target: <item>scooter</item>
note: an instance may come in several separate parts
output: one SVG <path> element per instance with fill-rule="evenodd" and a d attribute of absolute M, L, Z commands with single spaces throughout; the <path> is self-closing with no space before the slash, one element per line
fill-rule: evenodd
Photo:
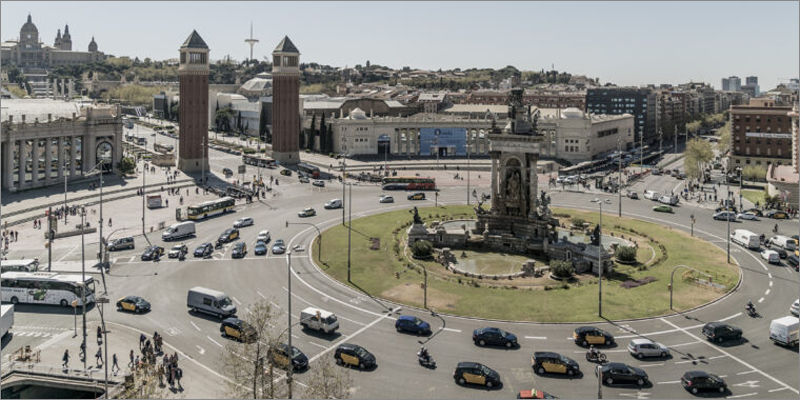
<path fill-rule="evenodd" d="M 746 310 L 749 316 L 752 317 L 758 317 L 759 315 L 755 308 L 755 307 L 746 306 Z"/>
<path fill-rule="evenodd" d="M 607 361 L 607 356 L 603 353 L 598 352 L 597 354 L 594 354 L 590 351 L 586 353 L 586 360 L 590 362 L 603 363 Z"/>
<path fill-rule="evenodd" d="M 427 368 L 434 369 L 436 368 L 436 363 L 434 359 L 431 355 L 426 356 L 428 357 L 423 357 L 420 351 L 417 354 L 419 364 Z"/>

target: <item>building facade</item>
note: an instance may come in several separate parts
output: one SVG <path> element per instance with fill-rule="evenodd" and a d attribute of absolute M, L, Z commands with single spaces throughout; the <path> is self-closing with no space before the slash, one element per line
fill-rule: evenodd
<path fill-rule="evenodd" d="M 727 78 L 722 78 L 722 91 L 732 91 L 737 92 L 741 91 L 741 79 L 736 76 L 732 76 Z"/>
<path fill-rule="evenodd" d="M 624 150 L 631 148 L 634 136 L 634 118 L 631 114 L 613 115 L 602 115 L 588 114 L 576 108 L 544 113 L 538 120 L 539 133 L 544 137 L 540 147 L 540 157 L 551 159 L 561 159 L 574 163 L 595 160 L 613 152 L 620 148 Z"/>
<path fill-rule="evenodd" d="M 788 116 L 791 120 L 792 130 L 792 161 L 791 165 L 770 165 L 767 172 L 767 178 L 768 184 L 767 191 L 772 196 L 779 196 L 790 207 L 797 208 L 800 202 L 800 130 L 798 126 L 798 106 L 796 102 Z"/>
<path fill-rule="evenodd" d="M 46 45 L 41 41 L 38 29 L 32 21 L 32 17 L 28 15 L 27 22 L 22 26 L 18 40 L 10 40 L 3 42 L 0 46 L 0 60 L 3 65 L 17 65 L 25 70 L 57 67 L 63 65 L 75 65 L 101 61 L 106 57 L 103 53 L 98 51 L 98 47 L 93 37 L 86 51 L 73 51 L 71 35 L 67 24 L 62 37 L 60 28 L 52 46 Z"/>
<path fill-rule="evenodd" d="M 272 157 L 279 162 L 285 164 L 295 164 L 299 162 L 299 140 L 301 124 L 300 116 L 299 83 L 300 72 L 299 67 L 299 51 L 286 35 L 273 52 L 273 65 L 272 69 L 273 81 L 273 118 L 272 141 Z"/>
<path fill-rule="evenodd" d="M 185 172 L 199 172 L 208 169 L 208 118 L 209 106 L 208 102 L 209 94 L 209 48 L 197 32 L 193 31 L 180 48 L 180 63 L 178 68 L 180 105 L 179 110 L 179 139 L 178 168 Z"/>
<path fill-rule="evenodd" d="M 48 99 L 3 99 L 2 120 L 2 178 L 2 188 L 13 192 L 64 183 L 64 179 L 82 178 L 103 160 L 102 168 L 107 171 L 116 171 L 123 152 L 122 143 L 123 128 L 120 107 L 81 107 L 80 103 L 59 101 Z"/>
<path fill-rule="evenodd" d="M 630 114 L 634 116 L 634 123 L 635 141 L 638 142 L 642 140 L 646 143 L 654 143 L 657 139 L 655 125 L 656 103 L 656 94 L 651 90 L 646 88 L 624 87 L 603 87 L 587 89 L 585 112 L 596 114 L 604 114 L 611 115 Z"/>
<path fill-rule="evenodd" d="M 793 108 L 776 106 L 774 100 L 764 99 L 751 99 L 749 105 L 733 106 L 730 110 L 730 117 L 732 124 L 732 141 L 730 163 L 733 167 L 745 167 L 751 165 L 761 166 L 765 168 L 773 164 L 779 165 L 790 164 L 792 155 L 792 127 L 791 120 L 788 114 Z"/>

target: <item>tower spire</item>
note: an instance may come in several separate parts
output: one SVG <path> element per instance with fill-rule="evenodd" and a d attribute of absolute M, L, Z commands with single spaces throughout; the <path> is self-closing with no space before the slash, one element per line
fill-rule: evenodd
<path fill-rule="evenodd" d="M 249 60 L 253 60 L 253 50 L 254 46 L 259 40 L 254 38 L 253 35 L 253 25 L 251 20 L 250 33 L 250 37 L 246 39 L 244 41 L 250 45 L 250 56 Z"/>

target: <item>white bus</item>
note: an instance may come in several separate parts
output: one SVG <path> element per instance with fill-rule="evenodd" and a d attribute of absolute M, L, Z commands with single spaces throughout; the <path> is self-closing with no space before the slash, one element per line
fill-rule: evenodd
<path fill-rule="evenodd" d="M 231 211 L 235 205 L 235 200 L 230 197 L 223 197 L 223 198 L 189 206 L 187 212 L 188 218 L 194 220 L 198 220 Z"/>
<path fill-rule="evenodd" d="M 95 285 L 92 276 L 82 280 L 80 275 L 61 275 L 57 273 L 41 272 L 7 272 L 0 274 L 0 283 L 2 295 L 2 302 L 9 302 L 13 304 L 24 303 L 69 306 L 75 300 L 77 305 L 83 305 L 81 300 L 82 294 L 82 287 L 85 287 L 85 296 L 87 304 L 95 301 Z"/>
<path fill-rule="evenodd" d="M 34 272 L 38 271 L 39 263 L 38 259 L 22 259 L 20 260 L 4 260 L 0 261 L 1 271 L 2 273 L 15 271 L 26 272 Z"/>

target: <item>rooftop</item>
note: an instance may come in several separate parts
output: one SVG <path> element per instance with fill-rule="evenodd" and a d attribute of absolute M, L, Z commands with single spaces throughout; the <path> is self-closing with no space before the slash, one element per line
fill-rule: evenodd
<path fill-rule="evenodd" d="M 189 37 L 186 40 L 180 48 L 197 48 L 208 49 L 208 46 L 196 31 L 197 30 L 193 30 Z"/>

